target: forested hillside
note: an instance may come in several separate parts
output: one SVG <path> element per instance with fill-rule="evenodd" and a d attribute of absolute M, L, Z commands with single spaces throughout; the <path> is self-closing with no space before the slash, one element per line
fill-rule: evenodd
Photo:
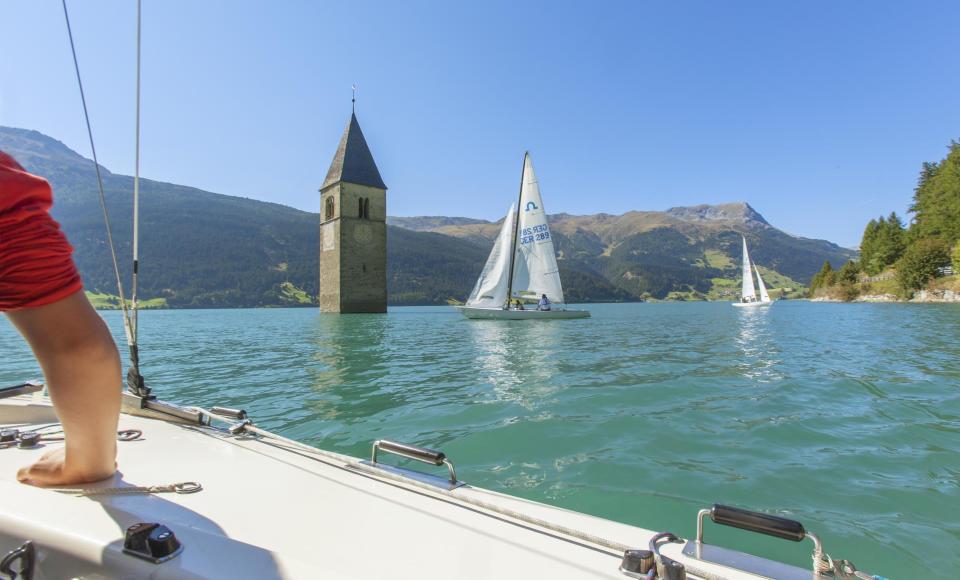
<path fill-rule="evenodd" d="M 852 300 L 864 295 L 897 294 L 902 298 L 909 298 L 929 285 L 933 291 L 960 293 L 960 279 L 950 271 L 960 269 L 960 142 L 951 140 L 946 157 L 939 162 L 923 162 L 910 209 L 914 219 L 907 225 L 895 212 L 870 221 L 865 228 L 861 244 L 860 261 L 849 260 L 838 270 L 834 270 L 833 263 L 826 261 L 813 279 L 811 290 L 815 295 L 837 299 Z"/>
<path fill-rule="evenodd" d="M 639 300 L 643 298 L 723 298 L 732 296 L 739 275 L 740 235 L 746 235 L 754 259 L 774 287 L 801 288 L 826 259 L 838 263 L 854 257 L 854 253 L 824 241 L 793 237 L 772 227 L 748 204 L 677 208 L 664 212 L 629 212 L 620 216 L 601 214 L 590 216 L 555 215 L 550 217 L 568 302 Z M 280 205 L 208 192 L 195 188 L 141 179 L 141 297 L 172 307 L 229 307 L 315 304 L 318 275 L 318 215 Z M 388 238 L 388 292 L 390 304 L 438 304 L 464 299 L 472 287 L 500 225 L 467 217 L 389 217 Z M 92 162 L 51 138 L 34 131 L 0 127 L 0 147 L 18 159 L 28 170 L 50 179 L 55 191 L 54 213 L 76 248 L 75 256 L 88 289 L 107 294 L 116 293 Z M 102 169 L 107 200 L 125 279 L 129 281 L 132 199 L 132 178 Z"/>
<path fill-rule="evenodd" d="M 316 303 L 318 273 L 319 215 L 276 204 L 220 194 L 141 178 L 140 295 L 156 304 L 174 307 L 227 307 L 309 305 Z M 95 171 L 91 162 L 56 140 L 34 131 L 0 127 L 0 148 L 16 157 L 27 169 L 48 179 L 55 189 L 54 217 L 59 221 L 75 247 L 75 257 L 89 291 L 116 295 L 116 286 L 97 194 Z M 388 293 L 390 304 L 442 304 L 467 297 L 489 249 L 449 236 L 388 226 Z M 131 250 L 132 177 L 115 174 L 101 167 L 108 205 L 124 281 L 128 281 Z M 588 273 L 569 272 L 569 295 L 583 301 L 631 299 L 598 276 Z M 431 225 L 454 222 L 433 219 Z"/>

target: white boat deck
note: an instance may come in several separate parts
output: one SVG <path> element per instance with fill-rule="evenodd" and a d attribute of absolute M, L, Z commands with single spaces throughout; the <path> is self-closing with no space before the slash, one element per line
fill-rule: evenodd
<path fill-rule="evenodd" d="M 16 470 L 60 442 L 43 443 L 34 449 L 0 448 L 0 555 L 31 539 L 40 550 L 38 579 L 67 577 L 206 578 L 626 578 L 618 570 L 622 554 L 456 501 L 458 497 L 472 497 L 643 549 L 654 532 L 466 486 L 454 490 L 452 498 L 363 473 L 351 467 L 359 460 L 344 456 L 340 462 L 279 448 L 261 439 L 234 436 L 212 428 L 183 425 L 122 414 L 119 427 L 143 430 L 143 439 L 119 443 L 119 472 L 113 480 L 86 487 L 147 486 L 189 481 L 201 482 L 203 490 L 195 494 L 113 495 L 82 497 L 20 484 L 15 479 Z M 160 522 L 171 528 L 185 547 L 180 556 L 156 565 L 122 553 L 124 529 L 138 522 Z M 57 422 L 46 399 L 29 395 L 0 401 L 0 424 L 6 426 Z M 757 578 L 706 564 L 725 578 Z M 679 543 L 663 547 L 662 552 L 683 562 Z"/>

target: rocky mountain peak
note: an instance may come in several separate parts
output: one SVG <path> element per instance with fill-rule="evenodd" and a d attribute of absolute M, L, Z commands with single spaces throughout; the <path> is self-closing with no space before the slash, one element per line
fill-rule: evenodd
<path fill-rule="evenodd" d="M 686 221 L 733 221 L 747 224 L 756 223 L 768 226 L 770 225 L 761 214 L 745 202 L 737 202 L 714 205 L 703 204 L 690 207 L 676 207 L 668 209 L 666 213 L 678 219 Z"/>

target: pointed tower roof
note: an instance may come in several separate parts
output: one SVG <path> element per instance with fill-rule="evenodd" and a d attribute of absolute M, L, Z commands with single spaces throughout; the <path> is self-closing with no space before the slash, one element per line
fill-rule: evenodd
<path fill-rule="evenodd" d="M 355 115 L 352 114 L 349 122 L 342 136 L 335 155 L 322 186 L 321 190 L 340 181 L 384 189 L 388 189 L 382 179 Z"/>

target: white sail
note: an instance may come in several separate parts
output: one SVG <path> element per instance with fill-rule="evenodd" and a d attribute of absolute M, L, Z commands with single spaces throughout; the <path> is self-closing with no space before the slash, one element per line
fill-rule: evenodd
<path fill-rule="evenodd" d="M 519 212 L 519 222 L 516 243 L 517 250 L 514 268 L 513 283 L 513 297 L 524 297 L 538 300 L 544 293 L 551 302 L 561 304 L 565 303 L 559 274 L 554 245 L 547 221 L 538 183 L 534 172 L 530 156 L 526 153 L 522 178 Z"/>
<path fill-rule="evenodd" d="M 508 291 L 510 256 L 512 245 L 515 221 L 515 205 L 512 204 L 504 220 L 503 225 L 484 267 L 467 301 L 467 306 L 494 308 L 501 308 L 506 304 Z"/>
<path fill-rule="evenodd" d="M 759 270 L 754 263 L 754 269 L 756 276 L 760 292 L 760 301 L 766 303 L 771 301 L 765 285 L 760 275 Z"/>
<path fill-rule="evenodd" d="M 751 302 L 756 300 L 756 295 L 753 283 L 750 261 L 745 237 L 743 237 L 742 277 L 742 289 L 741 293 L 743 302 Z"/>

